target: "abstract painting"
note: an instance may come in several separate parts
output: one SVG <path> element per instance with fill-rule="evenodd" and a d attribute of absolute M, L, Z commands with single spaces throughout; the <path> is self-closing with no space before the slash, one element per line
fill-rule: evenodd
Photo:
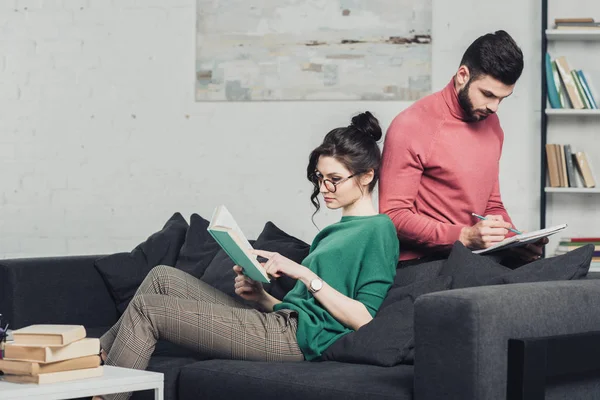
<path fill-rule="evenodd" d="M 431 93 L 431 0 L 197 0 L 196 63 L 195 97 L 197 101 L 259 101 L 374 100 L 412 101 Z"/>

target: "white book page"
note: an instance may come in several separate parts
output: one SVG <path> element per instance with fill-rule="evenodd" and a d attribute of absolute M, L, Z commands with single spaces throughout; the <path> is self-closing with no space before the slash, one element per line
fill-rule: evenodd
<path fill-rule="evenodd" d="M 241 243 L 249 249 L 253 249 L 253 248 L 239 227 L 235 220 L 231 214 L 224 205 L 221 205 L 216 208 L 211 221 L 209 228 L 216 226 L 224 227 L 230 229 L 236 233 L 237 237 Z"/>

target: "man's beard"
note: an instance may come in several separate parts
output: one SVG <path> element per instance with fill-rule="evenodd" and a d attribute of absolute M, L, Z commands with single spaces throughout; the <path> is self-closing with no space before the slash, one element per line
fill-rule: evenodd
<path fill-rule="evenodd" d="M 493 113 L 486 110 L 484 115 L 478 114 L 473 105 L 470 99 L 468 94 L 471 82 L 470 79 L 465 86 L 465 87 L 458 91 L 458 100 L 459 104 L 463 110 L 465 115 L 463 119 L 466 122 L 474 122 L 481 121 L 487 118 L 487 117 Z"/>

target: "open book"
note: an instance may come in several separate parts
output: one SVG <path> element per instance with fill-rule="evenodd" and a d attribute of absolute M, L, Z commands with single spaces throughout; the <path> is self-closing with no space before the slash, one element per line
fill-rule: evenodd
<path fill-rule="evenodd" d="M 264 268 L 258 261 L 256 256 L 250 253 L 253 248 L 237 224 L 232 216 L 224 205 L 219 205 L 214 212 L 207 230 L 233 261 L 238 265 L 244 269 L 244 274 L 254 280 L 266 283 L 271 282 Z"/>
<path fill-rule="evenodd" d="M 507 238 L 486 249 L 474 250 L 473 253 L 478 254 L 483 254 L 503 250 L 514 247 L 523 246 L 529 243 L 535 242 L 544 237 L 552 235 L 563 230 L 568 226 L 565 224 L 555 226 L 535 231 L 525 233 Z"/>

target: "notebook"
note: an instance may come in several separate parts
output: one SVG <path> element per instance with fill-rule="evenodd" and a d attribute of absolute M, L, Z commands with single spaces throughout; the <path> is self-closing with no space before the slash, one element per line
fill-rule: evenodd
<path fill-rule="evenodd" d="M 527 244 L 535 242 L 542 238 L 550 236 L 565 229 L 568 224 L 562 224 L 551 227 L 521 234 L 510 237 L 488 248 L 473 251 L 474 254 L 484 254 L 519 246 L 523 246 Z"/>

